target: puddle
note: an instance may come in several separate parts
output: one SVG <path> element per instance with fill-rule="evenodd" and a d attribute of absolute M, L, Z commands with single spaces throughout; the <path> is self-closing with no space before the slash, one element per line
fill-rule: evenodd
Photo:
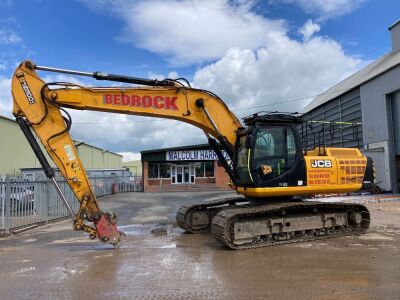
<path fill-rule="evenodd" d="M 29 239 L 21 241 L 23 243 L 29 243 L 37 241 L 37 239 L 36 238 L 33 238 Z"/>
<path fill-rule="evenodd" d="M 22 276 L 27 275 L 25 274 L 36 270 L 36 267 L 34 266 L 27 266 L 29 267 L 24 267 L 19 269 L 15 271 L 10 273 L 11 276 Z"/>
<path fill-rule="evenodd" d="M 145 224 L 147 225 L 139 224 L 130 224 L 132 225 L 119 226 L 118 229 L 123 232 L 128 236 L 140 235 L 144 235 L 149 233 L 152 227 L 154 227 L 154 224 Z"/>
<path fill-rule="evenodd" d="M 367 234 L 360 236 L 359 239 L 366 240 L 394 240 L 393 238 L 388 236 L 382 235 L 375 233 L 367 233 Z"/>
<path fill-rule="evenodd" d="M 91 241 L 87 238 L 83 237 L 78 237 L 76 238 L 71 238 L 60 240 L 51 241 L 51 242 L 45 244 L 61 244 L 78 243 L 87 243 Z"/>
<path fill-rule="evenodd" d="M 19 260 L 16 262 L 23 263 L 27 263 L 33 261 L 31 260 Z"/>
<path fill-rule="evenodd" d="M 170 207 L 162 205 L 157 205 L 151 207 L 140 209 L 137 213 L 135 217 L 131 218 L 132 222 L 138 223 L 163 221 L 168 219 L 167 215 L 170 210 Z"/>
<path fill-rule="evenodd" d="M 168 244 L 170 245 L 166 245 L 158 247 L 154 247 L 154 248 L 158 248 L 163 249 L 161 248 L 171 249 L 176 248 L 176 244 Z"/>
<path fill-rule="evenodd" d="M 103 255 L 97 255 L 92 258 L 96 259 L 108 257 L 113 257 L 113 254 L 111 253 Z"/>

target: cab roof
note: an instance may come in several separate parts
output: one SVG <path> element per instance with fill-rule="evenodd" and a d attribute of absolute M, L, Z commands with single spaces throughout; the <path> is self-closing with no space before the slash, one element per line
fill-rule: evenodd
<path fill-rule="evenodd" d="M 259 123 L 279 124 L 286 123 L 298 124 L 303 122 L 303 120 L 300 114 L 298 113 L 273 112 L 261 112 L 243 118 L 245 125 L 250 126 Z"/>

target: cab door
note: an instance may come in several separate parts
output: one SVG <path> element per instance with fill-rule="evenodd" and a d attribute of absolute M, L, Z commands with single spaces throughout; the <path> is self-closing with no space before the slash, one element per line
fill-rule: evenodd
<path fill-rule="evenodd" d="M 255 129 L 253 143 L 251 159 L 252 163 L 252 175 L 255 185 L 261 187 L 274 187 L 297 186 L 305 185 L 305 173 L 304 158 L 302 152 L 301 143 L 297 131 L 294 127 L 287 125 L 269 125 L 267 126 L 260 126 Z"/>

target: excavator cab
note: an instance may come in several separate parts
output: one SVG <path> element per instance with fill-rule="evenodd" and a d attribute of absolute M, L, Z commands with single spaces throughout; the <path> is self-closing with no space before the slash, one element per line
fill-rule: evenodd
<path fill-rule="evenodd" d="M 234 157 L 234 169 L 237 171 L 238 185 L 245 187 L 280 187 L 297 186 L 305 184 L 306 177 L 304 156 L 303 156 L 301 139 L 298 132 L 297 125 L 302 122 L 299 117 L 291 114 L 287 114 L 269 113 L 270 114 L 260 115 L 256 114 L 243 120 L 247 128 L 237 131 L 236 151 Z"/>

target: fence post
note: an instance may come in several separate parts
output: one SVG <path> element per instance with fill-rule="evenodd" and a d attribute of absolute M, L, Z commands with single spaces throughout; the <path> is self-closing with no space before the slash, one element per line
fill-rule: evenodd
<path fill-rule="evenodd" d="M 48 224 L 49 218 L 50 220 L 49 211 L 49 206 L 50 190 L 49 188 L 50 182 L 48 182 L 47 180 L 43 182 L 44 184 L 44 207 L 43 212 L 45 220 L 45 223 Z"/>
<path fill-rule="evenodd" d="M 11 183 L 10 175 L 6 175 L 5 184 L 5 213 L 6 217 L 5 226 L 5 233 L 8 234 L 10 233 L 10 213 L 11 205 L 10 207 L 11 195 L 11 188 L 10 181 Z"/>

